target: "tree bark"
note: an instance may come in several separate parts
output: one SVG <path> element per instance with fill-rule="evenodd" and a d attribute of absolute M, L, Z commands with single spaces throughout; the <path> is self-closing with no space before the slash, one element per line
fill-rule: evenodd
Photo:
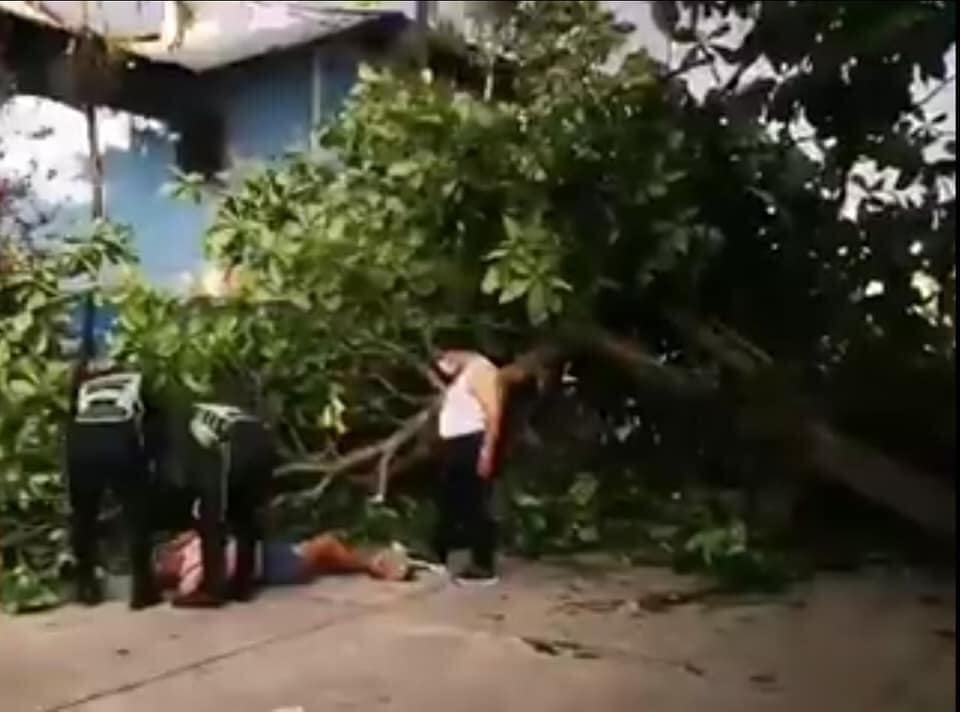
<path fill-rule="evenodd" d="M 789 428 L 793 441 L 783 445 L 805 457 L 810 472 L 838 484 L 939 536 L 951 537 L 955 535 L 955 488 L 935 477 L 898 462 L 869 446 L 834 431 L 830 425 L 809 414 L 799 412 Z M 708 382 L 699 382 L 676 369 L 662 364 L 640 343 L 623 339 L 600 329 L 578 330 L 593 351 L 616 362 L 635 382 L 648 389 L 664 390 L 684 398 L 709 393 L 715 386 Z M 673 319 L 685 337 L 746 378 L 755 375 L 759 368 L 772 363 L 772 359 L 739 335 L 735 340 L 724 335 L 723 330 L 711 329 L 689 317 Z M 745 424 L 748 414 L 738 413 L 732 415 Z M 748 352 L 755 354 L 753 360 L 747 357 Z"/>
<path fill-rule="evenodd" d="M 785 428 L 769 428 L 769 422 L 760 426 L 786 449 L 799 453 L 809 467 L 801 469 L 836 483 L 941 537 L 955 536 L 955 489 L 943 481 L 891 459 L 869 446 L 834 431 L 829 424 L 807 413 L 798 412 Z M 500 377 L 507 396 L 512 388 L 535 378 L 542 386 L 551 367 L 572 352 L 585 352 L 609 360 L 648 394 L 683 400 L 696 408 L 697 401 L 716 392 L 717 384 L 707 377 L 664 363 L 639 341 L 623 338 L 598 326 L 582 324 L 563 330 L 560 342 L 538 346 L 501 369 Z M 405 446 L 422 436 L 440 401 L 411 417 L 400 429 L 387 438 L 332 461 L 309 460 L 281 467 L 279 474 L 308 471 L 333 476 L 361 472 L 363 478 L 370 480 L 372 464 L 377 463 L 378 495 L 384 495 L 389 477 L 432 455 L 429 437 L 392 467 L 395 455 Z M 707 326 L 686 315 L 673 315 L 671 320 L 688 340 L 743 377 L 752 377 L 773 365 L 773 358 L 741 336 L 723 326 Z M 757 429 L 748 411 L 730 414 L 748 431 Z"/>
<path fill-rule="evenodd" d="M 104 218 L 104 174 L 102 157 L 99 146 L 99 132 L 95 105 L 89 103 L 84 105 L 91 187 L 91 218 L 95 224 Z M 78 390 L 88 366 L 93 358 L 95 349 L 94 338 L 95 304 L 92 288 L 83 296 L 80 349 L 72 374 L 69 406 L 71 415 L 73 415 Z"/>
<path fill-rule="evenodd" d="M 95 105 L 87 103 L 84 107 L 90 169 L 91 187 L 92 191 L 91 198 L 91 215 L 94 221 L 104 218 L 104 173 L 102 156 L 99 147 L 99 128 Z"/>
<path fill-rule="evenodd" d="M 835 432 L 824 423 L 811 420 L 805 423 L 805 440 L 808 444 L 809 459 L 821 476 L 843 485 L 854 492 L 889 509 L 935 534 L 952 539 L 955 535 L 955 489 L 938 479 L 896 461 L 861 443 Z"/>

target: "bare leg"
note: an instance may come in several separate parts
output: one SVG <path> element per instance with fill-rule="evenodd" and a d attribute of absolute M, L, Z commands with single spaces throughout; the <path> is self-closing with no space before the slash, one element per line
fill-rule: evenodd
<path fill-rule="evenodd" d="M 336 574 L 352 574 L 365 573 L 374 577 L 380 578 L 379 571 L 364 557 L 347 547 L 334 536 L 327 534 L 322 534 L 300 544 L 300 552 L 303 557 L 306 569 L 309 575 L 314 576 Z"/>

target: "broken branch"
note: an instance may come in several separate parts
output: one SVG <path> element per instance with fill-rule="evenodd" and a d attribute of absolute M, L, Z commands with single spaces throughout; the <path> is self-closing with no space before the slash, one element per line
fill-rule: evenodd
<path fill-rule="evenodd" d="M 313 473 L 337 476 L 382 457 L 384 453 L 392 450 L 394 452 L 413 437 L 428 421 L 438 406 L 436 402 L 406 420 L 400 428 L 388 437 L 370 445 L 362 447 L 332 461 L 315 458 L 309 458 L 285 464 L 275 470 L 274 475 L 278 477 L 302 473 Z"/>
<path fill-rule="evenodd" d="M 431 454 L 432 439 L 422 438 L 421 444 L 398 463 L 394 464 L 398 455 L 403 448 L 423 434 L 440 406 L 441 398 L 435 398 L 428 406 L 401 422 L 400 427 L 387 437 L 332 460 L 317 456 L 301 459 L 284 464 L 274 471 L 275 477 L 314 473 L 325 477 L 320 483 L 304 491 L 297 493 L 296 497 L 313 498 L 321 496 L 334 478 L 368 466 L 375 462 L 376 487 L 373 497 L 374 501 L 382 501 L 385 497 L 391 475 L 408 468 Z M 535 376 L 540 383 L 546 378 L 547 367 L 563 353 L 556 345 L 545 345 L 526 352 L 500 370 L 499 378 L 505 391 Z M 294 495 L 283 495 L 274 501 L 284 501 Z"/>
<path fill-rule="evenodd" d="M 798 451 L 804 453 L 813 473 L 835 482 L 940 536 L 953 536 L 955 531 L 955 488 L 939 479 L 898 462 L 869 446 L 837 433 L 826 423 L 807 413 L 796 413 L 786 435 L 798 437 L 801 446 Z M 583 342 L 622 367 L 635 382 L 645 387 L 666 388 L 678 396 L 707 394 L 715 387 L 703 379 L 688 376 L 656 359 L 642 344 L 615 336 L 598 327 L 579 330 Z M 686 320 L 681 332 L 696 345 L 743 375 L 751 375 L 756 366 L 743 356 L 746 350 L 742 347 L 735 349 L 717 333 L 692 320 Z M 749 351 L 769 357 L 751 343 Z M 737 340 L 746 345 L 750 342 L 738 335 Z M 735 416 L 742 422 L 746 415 L 740 413 Z"/>

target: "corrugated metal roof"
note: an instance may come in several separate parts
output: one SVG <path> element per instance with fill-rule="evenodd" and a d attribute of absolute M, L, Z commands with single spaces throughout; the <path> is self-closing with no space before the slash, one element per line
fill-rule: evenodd
<path fill-rule="evenodd" d="M 35 3 L 0 0 L 0 9 L 33 22 L 75 31 L 85 26 L 102 35 L 123 42 L 125 50 L 151 61 L 176 64 L 197 72 L 201 72 L 267 53 L 332 36 L 387 15 L 408 15 L 395 3 L 371 3 L 388 9 L 366 9 L 364 3 L 304 2 L 226 2 L 211 0 L 186 3 L 192 16 L 179 44 L 175 42 L 177 22 L 176 2 L 123 2 L 89 3 L 62 1 Z"/>

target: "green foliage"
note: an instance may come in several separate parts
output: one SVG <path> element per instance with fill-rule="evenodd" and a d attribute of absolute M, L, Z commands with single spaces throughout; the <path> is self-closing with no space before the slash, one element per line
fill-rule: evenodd
<path fill-rule="evenodd" d="M 501 353 L 564 320 L 597 320 L 625 334 L 644 333 L 682 363 L 700 366 L 701 355 L 670 340 L 658 318 L 661 309 L 679 304 L 734 326 L 790 367 L 763 382 L 811 386 L 828 395 L 853 357 L 887 343 L 889 353 L 952 364 L 952 321 L 925 317 L 911 280 L 918 268 L 937 274 L 944 293 L 952 282 L 952 203 L 943 203 L 935 187 L 953 164 L 922 164 L 917 179 L 926 192 L 913 206 L 868 195 L 856 223 L 837 217 L 847 192 L 851 145 L 859 156 L 877 142 L 902 158 L 880 163 L 905 166 L 934 139 L 924 125 L 899 123 L 890 105 L 839 106 L 811 116 L 824 156 L 807 156 L 790 133 L 773 131 L 770 118 L 790 119 L 821 104 L 838 105 L 815 80 L 840 72 L 851 55 L 821 50 L 815 29 L 831 30 L 845 2 L 821 12 L 802 2 L 783 12 L 771 4 L 710 6 L 711 13 L 738 14 L 758 27 L 742 55 L 720 49 L 726 30 L 711 28 L 706 52 L 744 72 L 761 57 L 780 57 L 774 25 L 794 43 L 769 82 L 723 87 L 697 105 L 660 80 L 658 67 L 640 52 L 610 62 L 623 41 L 622 31 L 595 2 L 523 3 L 495 26 L 497 48 L 508 67 L 487 98 L 477 97 L 427 73 L 410 75 L 365 69 L 341 120 L 319 134 L 321 150 L 259 173 L 225 199 L 208 239 L 209 256 L 221 265 L 238 267 L 245 280 L 238 301 L 260 305 L 256 336 L 230 336 L 218 352 L 243 361 L 241 371 L 261 376 L 265 392 L 278 394 L 275 411 L 311 450 L 363 441 L 422 403 L 428 393 L 417 371 L 433 344 L 457 340 Z M 521 550 L 538 551 L 602 541 L 607 523 L 568 489 L 522 490 L 512 499 Z M 643 413 L 659 434 L 670 430 L 673 452 L 688 451 L 695 467 L 747 445 L 702 433 L 709 420 L 669 417 L 648 407 Z M 742 569 L 765 567 L 719 535 L 715 556 L 708 537 L 670 545 L 705 564 L 733 560 Z M 907 10 L 856 10 L 858 31 L 900 22 Z M 884 67 L 901 34 L 878 32 L 864 50 Z M 607 412 L 630 411 L 621 383 L 605 393 Z M 920 61 L 912 53 L 883 75 L 900 89 L 904 68 Z M 878 278 L 888 285 L 887 299 L 863 298 L 867 285 Z M 851 73 L 859 96 L 870 97 L 871 74 Z M 700 529 L 728 531 L 728 522 L 704 521 Z M 673 33 L 684 13 L 661 16 Z"/>
<path fill-rule="evenodd" d="M 69 324 L 85 291 L 95 288 L 95 280 L 108 268 L 132 261 L 127 230 L 108 223 L 98 223 L 88 235 L 74 236 L 47 247 L 33 249 L 19 241 L 0 241 L 0 443 L 0 542 L 12 569 L 3 571 L 3 605 L 16 610 L 50 604 L 56 600 L 55 579 L 63 537 L 65 502 L 61 472 L 60 427 L 67 410 L 70 369 L 66 347 Z"/>
<path fill-rule="evenodd" d="M 53 572 L 39 572 L 23 563 L 10 570 L 0 571 L 0 608 L 6 612 L 14 614 L 31 612 L 46 609 L 56 605 L 61 601 L 59 587 L 55 581 Z"/>
<path fill-rule="evenodd" d="M 511 472 L 509 504 L 504 513 L 509 543 L 517 551 L 530 556 L 598 549 L 620 553 L 631 560 L 672 564 L 679 572 L 700 572 L 709 575 L 721 586 L 734 590 L 776 591 L 783 587 L 794 574 L 784 554 L 759 537 L 747 535 L 753 528 L 743 519 L 744 513 L 710 490 L 682 489 L 665 490 L 641 484 L 647 478 L 610 471 L 601 480 L 586 472 L 570 478 L 552 470 L 524 477 L 517 483 L 517 472 Z M 549 479 L 555 486 L 544 484 Z"/>
<path fill-rule="evenodd" d="M 955 380 L 955 142 L 944 115 L 934 116 L 927 102 L 949 84 L 943 58 L 955 41 L 955 4 L 942 2 L 893 3 L 656 2 L 657 23 L 682 47 L 679 67 L 707 62 L 717 79 L 701 105 L 686 112 L 682 128 L 701 139 L 705 158 L 695 168 L 702 216 L 724 236 L 724 247 L 691 288 L 676 289 L 685 303 L 746 335 L 791 369 L 780 369 L 783 382 L 817 397 L 837 424 L 890 452 L 944 473 L 955 469 L 955 443 L 945 433 L 954 429 L 956 405 L 932 394 L 953 392 Z M 932 423 L 923 434 L 913 423 Z M 868 383 L 887 383 L 882 393 Z"/>
<path fill-rule="evenodd" d="M 733 404 L 774 399 L 789 386 L 817 393 L 836 419 L 877 439 L 916 439 L 904 452 L 930 450 L 930 439 L 870 421 L 869 383 L 899 379 L 892 415 L 909 400 L 919 423 L 926 397 L 910 387 L 922 374 L 924 395 L 951 384 L 955 346 L 955 200 L 944 188 L 955 175 L 955 147 L 908 96 L 913 72 L 935 81 L 944 78 L 941 59 L 953 29 L 953 3 L 656 3 L 655 20 L 690 52 L 670 78 L 644 53 L 623 54 L 624 29 L 595 2 L 521 2 L 513 13 L 497 13 L 477 61 L 488 80 L 480 97 L 431 74 L 365 69 L 342 117 L 319 133 L 319 148 L 263 170 L 223 196 L 206 244 L 209 260 L 233 276 L 230 298 L 174 298 L 130 277 L 110 295 L 122 308 L 114 351 L 177 398 L 237 389 L 279 428 L 288 450 L 332 456 L 381 436 L 434 397 L 422 370 L 436 346 L 469 344 L 499 357 L 528 346 L 559 326 L 595 321 L 625 337 L 643 336 L 673 363 L 717 373 L 700 351 L 678 341 L 661 316 L 675 306 L 732 326 L 768 350 L 783 369 L 725 392 Z M 126 257 L 116 238 L 100 238 L 39 256 L 5 250 L 0 333 L 0 533 L 34 522 L 47 533 L 62 520 L 55 440 L 67 373 L 58 339 L 69 304 L 65 284 Z M 509 540 L 528 553 L 615 544 L 629 551 L 645 543 L 730 581 L 768 582 L 778 562 L 759 553 L 739 514 L 676 506 L 621 467 L 570 467 L 511 479 Z M 572 376 L 591 375 L 569 389 L 576 400 L 601 399 L 603 421 L 593 447 L 607 450 L 624 425 L 670 476 L 689 466 L 702 469 L 733 452 L 739 469 L 758 452 L 743 439 L 725 438 L 730 426 L 633 398 L 623 382 L 576 362 Z M 289 513 L 295 519 L 344 529 L 356 537 L 393 538 L 428 510 L 407 499 L 387 507 L 367 505 L 348 487 L 332 487 L 322 505 Z M 724 81 L 699 104 L 677 89 L 685 67 L 712 61 Z M 17 599 L 36 601 L 35 577 L 49 571 L 20 549 L 30 575 L 9 571 L 4 584 L 24 591 Z M 900 171 L 893 188 L 853 169 L 861 157 Z M 956 403 L 938 404 L 938 448 L 949 448 Z M 205 188 L 196 176 L 180 176 L 173 193 L 196 201 Z M 853 188 L 864 193 L 854 221 L 839 215 Z M 811 155 L 792 129 L 801 116 L 813 127 Z M 742 86 L 741 79 L 765 59 L 773 73 Z M 918 271 L 935 283 L 932 296 L 915 285 Z M 729 44 L 736 22 L 746 29 L 738 46 Z M 916 195 L 908 201 L 895 189 L 910 186 Z"/>
<path fill-rule="evenodd" d="M 765 60 L 774 76 L 758 79 L 742 87 L 734 80 L 732 96 L 723 99 L 739 108 L 742 117 L 764 116 L 787 123 L 802 114 L 822 140 L 836 139 L 842 164 L 860 154 L 893 157 L 881 138 L 908 113 L 918 110 L 909 93 L 913 81 L 943 81 L 946 77 L 945 54 L 956 41 L 956 4 L 936 1 L 908 3 L 806 2 L 707 2 L 657 2 L 656 16 L 663 30 L 688 49 L 688 61 L 704 56 L 733 65 L 737 81 L 747 70 Z M 734 27 L 744 30 L 738 43 L 731 47 L 730 41 Z M 924 161 L 910 158 L 902 167 L 920 167 Z"/>
<path fill-rule="evenodd" d="M 911 359 L 936 352 L 935 358 L 951 358 L 955 329 L 944 301 L 919 294 L 915 275 L 929 277 L 937 294 L 948 294 L 955 279 L 955 146 L 944 116 L 932 116 L 926 103 L 946 86 L 945 54 L 955 42 L 955 4 L 943 2 L 891 3 L 657 2 L 655 16 L 661 28 L 685 49 L 680 67 L 708 62 L 719 79 L 684 128 L 699 133 L 709 152 L 698 168 L 705 217 L 723 233 L 727 246 L 703 278 L 698 299 L 723 319 L 777 353 L 827 369 L 861 347 L 875 349 L 879 340 Z M 854 220 L 840 214 L 856 196 L 858 202 Z M 864 296 L 870 283 L 883 283 L 883 295 Z M 911 94 L 919 80 L 925 97 Z M 747 289 L 751 296 L 746 300 L 735 293 Z M 782 328 L 785 318 L 794 328 Z"/>
<path fill-rule="evenodd" d="M 708 573 L 722 586 L 736 591 L 753 590 L 775 592 L 783 589 L 793 574 L 780 553 L 757 547 L 749 541 L 748 526 L 741 520 L 736 519 L 728 523 L 698 530 L 687 536 L 674 551 L 674 565 L 679 572 L 700 571 Z"/>
<path fill-rule="evenodd" d="M 204 175 L 197 172 L 185 173 L 175 168 L 173 172 L 174 180 L 163 186 L 163 193 L 169 197 L 197 204 L 202 202 L 206 194 L 207 180 Z"/>
<path fill-rule="evenodd" d="M 435 344 L 461 341 L 499 352 L 513 349 L 515 333 L 593 311 L 602 289 L 644 290 L 657 273 L 673 270 L 709 231 L 700 221 L 687 177 L 692 148 L 675 128 L 674 111 L 659 89 L 652 64 L 641 55 L 632 56 L 612 75 L 603 66 L 624 37 L 594 3 L 579 3 L 572 14 L 564 4 L 524 4 L 502 37 L 522 70 L 510 100 L 485 101 L 426 73 L 409 76 L 365 68 L 340 120 L 320 133 L 320 149 L 262 171 L 225 197 L 207 239 L 208 256 L 217 264 L 242 276 L 231 303 L 215 309 L 191 305 L 188 316 L 173 317 L 177 303 L 135 287 L 125 296 L 119 353 L 144 364 L 152 358 L 196 393 L 209 387 L 212 363 L 255 382 L 294 449 L 325 449 L 338 439 L 368 436 L 424 402 L 431 392 L 420 374 Z M 197 186 L 181 176 L 179 192 L 192 196 Z M 542 46 L 562 48 L 544 58 Z"/>
<path fill-rule="evenodd" d="M 535 494 L 518 487 L 510 492 L 507 515 L 511 523 L 509 531 L 513 545 L 521 552 L 531 555 L 538 555 L 551 552 L 594 548 L 600 544 L 600 527 L 598 503 L 598 492 L 599 484 L 595 476 L 585 471 L 576 475 L 565 489 L 558 491 L 540 491 Z"/>

